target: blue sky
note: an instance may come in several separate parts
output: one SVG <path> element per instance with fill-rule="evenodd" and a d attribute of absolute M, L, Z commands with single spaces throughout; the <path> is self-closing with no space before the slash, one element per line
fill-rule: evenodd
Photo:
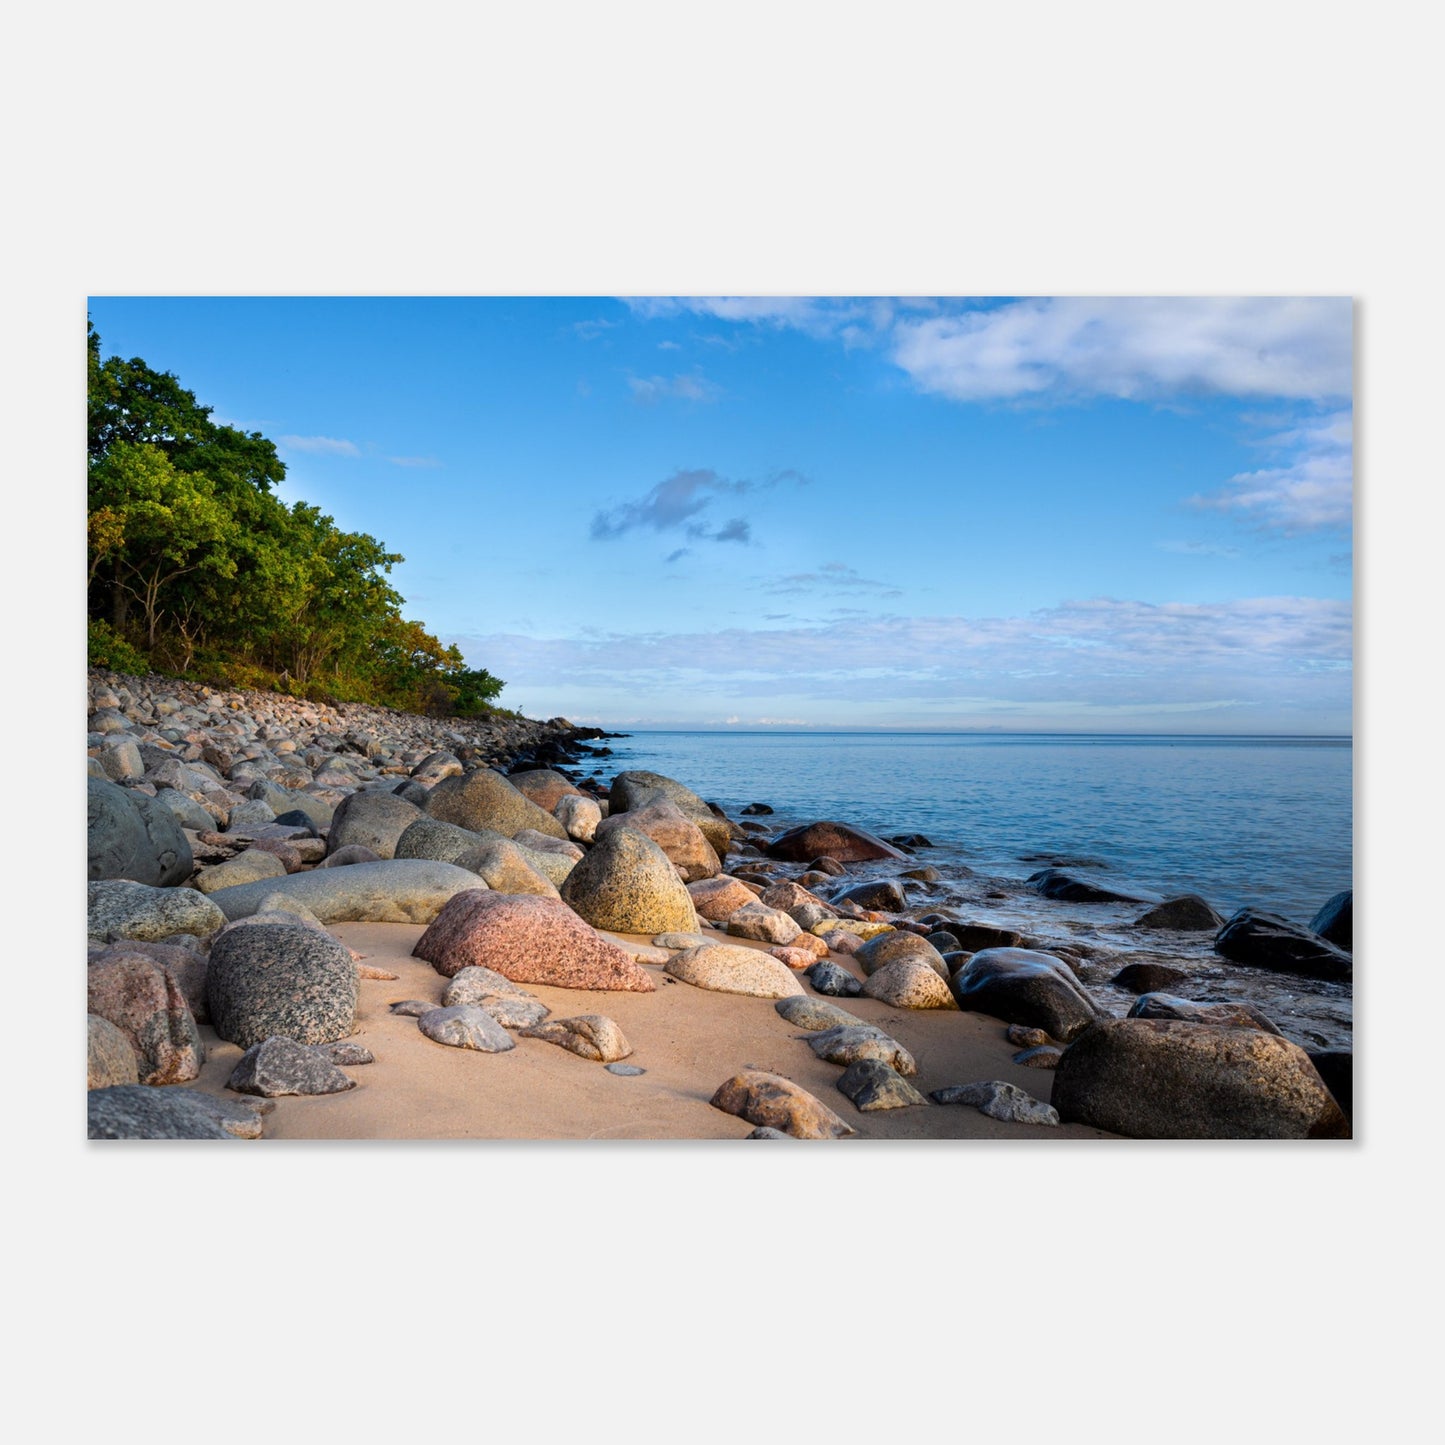
<path fill-rule="evenodd" d="M 674 299 L 91 298 L 103 348 L 176 373 L 219 418 L 272 437 L 289 467 L 282 496 L 318 503 L 345 528 L 370 532 L 407 558 L 391 575 L 413 616 L 508 682 L 502 701 L 532 714 L 612 726 L 882 726 L 1040 730 L 1348 733 L 1351 729 L 1352 314 L 1349 299 L 1058 298 L 913 300 L 749 298 Z"/>

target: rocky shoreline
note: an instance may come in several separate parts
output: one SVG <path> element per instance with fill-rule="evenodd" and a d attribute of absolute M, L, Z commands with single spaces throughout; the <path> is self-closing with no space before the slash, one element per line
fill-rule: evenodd
<path fill-rule="evenodd" d="M 219 691 L 170 679 L 91 672 L 88 683 L 89 1099 L 90 1137 L 261 1137 L 272 1109 L 355 1089 L 349 1070 L 374 1061 L 363 1028 L 400 972 L 367 964 L 340 936 L 370 924 L 406 941 L 405 957 L 429 964 L 416 998 L 386 998 L 387 1016 L 413 1018 L 426 1048 L 494 1053 L 558 1048 L 622 1079 L 646 1073 L 617 1018 L 595 1010 L 625 998 L 632 1033 L 702 993 L 777 1001 L 765 1019 L 749 1004 L 759 1046 L 785 1026 L 836 1074 L 837 1107 L 744 1051 L 729 1078 L 696 1079 L 717 1112 L 755 1126 L 749 1137 L 847 1137 L 926 1108 L 970 1135 L 979 1117 L 1036 1137 L 1072 1127 L 1134 1137 L 1349 1137 L 1351 1053 L 1228 988 L 1232 976 L 1311 989 L 1348 1017 L 1351 897 L 1332 898 L 1309 929 L 1246 908 L 1227 921 L 1192 895 L 1147 908 L 1061 866 L 1041 869 L 1023 886 L 943 890 L 918 834 L 882 838 L 837 820 L 778 829 L 761 802 L 730 818 L 679 781 L 638 769 L 602 779 L 607 734 L 563 720 L 437 720 L 355 705 L 326 707 L 275 694 Z M 936 1067 L 965 1068 L 965 1032 L 984 1026 L 1009 1063 L 998 1078 L 938 1076 Z M 1015 927 L 969 902 L 1017 903 L 1025 890 L 1038 909 Z M 570 990 L 586 1011 L 557 1018 Z M 927 1041 L 921 1061 L 896 1035 Z M 1082 921 L 1079 910 L 1103 910 L 1104 927 Z"/>

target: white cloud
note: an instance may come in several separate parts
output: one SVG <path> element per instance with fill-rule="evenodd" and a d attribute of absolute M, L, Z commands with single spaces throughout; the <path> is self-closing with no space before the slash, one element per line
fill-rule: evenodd
<path fill-rule="evenodd" d="M 1194 393 L 1315 400 L 1349 397 L 1352 389 L 1352 310 L 1348 298 L 1033 298 L 896 323 L 892 331 L 892 358 L 921 388 L 965 402 L 1032 398 L 1058 400 L 1096 396 L 1149 400 Z"/>
<path fill-rule="evenodd" d="M 362 453 L 359 447 L 349 440 L 318 436 L 283 435 L 277 438 L 278 445 L 288 450 L 311 454 L 360 457 Z"/>
<path fill-rule="evenodd" d="M 661 376 L 641 377 L 629 374 L 626 380 L 635 400 L 649 405 L 668 398 L 705 403 L 714 402 L 722 396 L 722 389 L 699 373 L 676 374 L 669 378 Z"/>

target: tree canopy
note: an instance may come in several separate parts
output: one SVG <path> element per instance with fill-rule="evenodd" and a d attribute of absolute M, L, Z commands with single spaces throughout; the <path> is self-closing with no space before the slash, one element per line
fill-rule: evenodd
<path fill-rule="evenodd" d="M 443 714 L 487 713 L 504 684 L 484 669 L 469 669 L 456 646 L 445 647 L 418 622 L 402 617 L 404 600 L 386 577 L 403 558 L 370 535 L 343 531 L 316 507 L 301 501 L 288 506 L 273 493 L 286 471 L 270 439 L 218 423 L 174 375 L 155 371 L 138 358 L 101 360 L 100 337 L 88 323 L 88 607 L 91 661 L 130 671 L 146 668 L 245 686 Z"/>

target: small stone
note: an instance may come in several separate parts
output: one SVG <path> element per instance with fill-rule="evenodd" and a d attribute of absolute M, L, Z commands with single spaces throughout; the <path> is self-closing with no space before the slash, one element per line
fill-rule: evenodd
<path fill-rule="evenodd" d="M 973 1107 L 990 1117 L 1005 1122 L 1059 1126 L 1059 1113 L 1050 1105 L 1044 1104 L 1011 1083 L 996 1080 L 951 1086 L 932 1091 L 930 1097 L 939 1104 L 961 1104 Z"/>
<path fill-rule="evenodd" d="M 1005 1036 L 1008 1042 L 1022 1049 L 1030 1049 L 1048 1045 L 1052 1042 L 1050 1035 L 1041 1029 L 1019 1024 L 1009 1024 Z"/>
<path fill-rule="evenodd" d="M 647 1073 L 646 1069 L 637 1066 L 619 1062 L 605 1065 L 606 1071 L 613 1074 L 626 1077 L 639 1076 Z"/>
<path fill-rule="evenodd" d="M 439 1007 L 436 1002 L 413 999 L 408 999 L 392 1003 L 390 1007 L 390 1012 L 398 1016 L 419 1018 L 425 1014 L 435 1010 Z"/>
<path fill-rule="evenodd" d="M 270 1097 L 297 1095 L 321 1095 L 341 1092 L 354 1088 L 356 1084 L 318 1050 L 304 1046 L 289 1038 L 275 1036 L 254 1045 L 245 1052 L 230 1076 L 227 1087 L 235 1091 Z"/>
<path fill-rule="evenodd" d="M 483 1008 L 467 1006 L 449 1008 L 434 1008 L 419 1017 L 419 1028 L 425 1036 L 440 1044 L 491 1053 L 507 1051 L 515 1047 L 514 1039 Z"/>
<path fill-rule="evenodd" d="M 358 979 L 377 981 L 397 981 L 400 976 L 395 973 L 370 965 L 362 963 L 356 963 Z"/>
<path fill-rule="evenodd" d="M 917 1065 L 911 1054 L 897 1041 L 875 1026 L 860 1023 L 852 1025 L 833 1027 L 806 1039 L 817 1058 L 846 1067 L 860 1060 L 874 1060 L 888 1065 L 902 1075 L 911 1076 L 917 1074 Z"/>
<path fill-rule="evenodd" d="M 721 1085 L 710 1100 L 713 1107 L 743 1118 L 752 1124 L 776 1128 L 795 1138 L 841 1138 L 857 1132 L 813 1095 L 786 1078 L 763 1070 L 744 1069 Z"/>
<path fill-rule="evenodd" d="M 618 1061 L 634 1052 L 615 1021 L 602 1015 L 585 1015 L 564 1019 L 559 1019 L 523 1029 L 520 1036 L 540 1039 L 560 1046 L 588 1060 L 606 1063 Z"/>
<path fill-rule="evenodd" d="M 1013 1056 L 1013 1062 L 1019 1066 L 1052 1070 L 1056 1068 L 1059 1060 L 1062 1056 L 1062 1049 L 1049 1045 L 1042 1045 L 1021 1051 Z"/>
<path fill-rule="evenodd" d="M 926 1104 L 927 1100 L 895 1070 L 888 1065 L 875 1059 L 860 1059 L 848 1067 L 837 1081 L 838 1089 L 852 1100 L 859 1110 L 867 1112 Z"/>
<path fill-rule="evenodd" d="M 862 984 L 856 977 L 832 961 L 824 960 L 813 965 L 806 974 L 814 989 L 822 995 L 853 997 L 861 994 Z"/>
<path fill-rule="evenodd" d="M 352 1041 L 344 1040 L 325 1044 L 311 1046 L 314 1052 L 337 1066 L 357 1066 L 375 1063 L 375 1056 L 368 1048 Z"/>
<path fill-rule="evenodd" d="M 751 1131 L 745 1138 L 750 1139 L 789 1139 L 793 1136 L 770 1126 L 761 1126 Z"/>

